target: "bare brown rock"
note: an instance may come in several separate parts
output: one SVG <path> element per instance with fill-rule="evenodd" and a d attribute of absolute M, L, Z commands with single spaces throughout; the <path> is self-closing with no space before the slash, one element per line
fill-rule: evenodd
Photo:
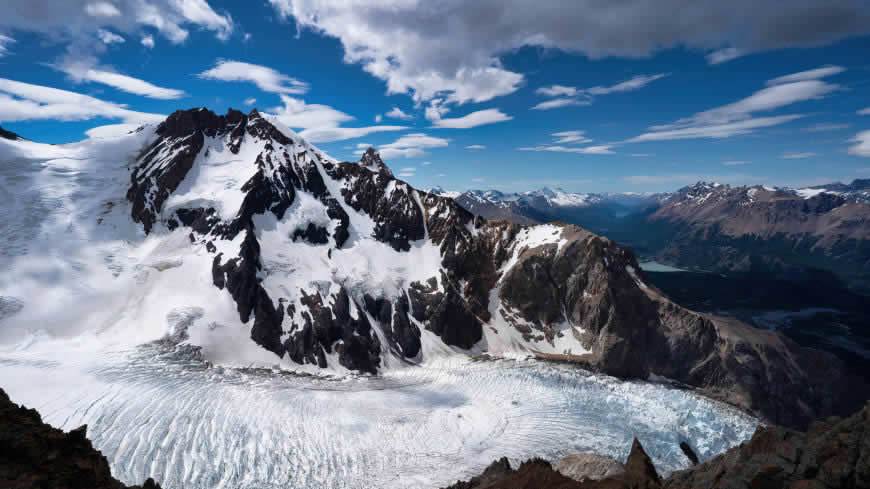
<path fill-rule="evenodd" d="M 86 435 L 87 425 L 82 426 L 67 433 L 43 423 L 38 411 L 13 404 L 4 391 L 0 388 L 0 488 L 29 489 L 124 489 L 128 487 L 112 477 L 107 460 L 99 451 L 95 450 Z M 149 478 L 142 486 L 133 486 L 129 489 L 160 489 L 159 485 Z"/>

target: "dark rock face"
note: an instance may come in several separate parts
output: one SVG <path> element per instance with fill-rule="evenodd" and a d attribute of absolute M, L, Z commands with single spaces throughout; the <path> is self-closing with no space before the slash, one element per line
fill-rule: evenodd
<path fill-rule="evenodd" d="M 350 186 L 342 189 L 342 195 L 346 203 L 357 211 L 363 211 L 375 220 L 375 238 L 390 245 L 397 251 L 409 251 L 411 242 L 425 238 L 425 226 L 423 212 L 419 203 L 415 201 L 410 192 L 401 190 L 409 188 L 407 183 L 394 179 L 392 174 L 374 150 L 370 148 L 363 156 L 359 165 L 339 165 L 331 168 L 330 175 L 335 178 L 348 179 L 354 183 Z M 376 170 L 376 175 L 373 179 L 371 173 Z"/>
<path fill-rule="evenodd" d="M 3 138 L 11 140 L 16 140 L 20 139 L 20 136 L 13 132 L 6 130 L 4 130 L 1 126 L 0 129 L 0 138 Z"/>
<path fill-rule="evenodd" d="M 128 487 L 112 477 L 107 459 L 99 451 L 95 450 L 86 436 L 87 426 L 82 426 L 67 433 L 43 423 L 38 411 L 13 404 L 4 391 L 0 388 L 0 487 L 20 489 L 124 489 Z M 160 489 L 159 485 L 149 478 L 141 487 L 135 485 L 132 489 Z"/>
<path fill-rule="evenodd" d="M 253 312 L 254 318 L 250 336 L 256 343 L 282 357 L 285 349 L 280 340 L 283 331 L 282 326 L 284 311 L 280 304 L 276 309 L 268 294 L 262 286 L 257 274 L 261 268 L 260 259 L 260 247 L 252 231 L 248 231 L 242 244 L 239 257 L 231 259 L 221 265 L 221 253 L 215 256 L 212 269 L 213 282 L 220 289 L 226 287 L 236 302 L 241 322 L 248 322 Z"/>

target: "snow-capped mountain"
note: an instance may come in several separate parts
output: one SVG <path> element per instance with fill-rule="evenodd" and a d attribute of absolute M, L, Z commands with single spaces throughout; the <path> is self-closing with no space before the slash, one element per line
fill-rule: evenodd
<path fill-rule="evenodd" d="M 473 213 L 492 220 L 504 220 L 520 224 L 531 224 L 561 221 L 592 229 L 596 229 L 596 223 L 618 218 L 644 206 L 653 204 L 670 194 L 646 193 L 573 193 L 558 189 L 543 188 L 538 190 L 519 193 L 505 193 L 495 190 L 470 190 L 465 192 L 445 191 L 439 187 L 430 191 L 441 196 L 454 198 L 460 206 Z"/>
<path fill-rule="evenodd" d="M 357 162 L 337 162 L 268 115 L 231 111 L 221 117 L 205 109 L 177 111 L 159 125 L 143 127 L 127 135 L 56 146 L 0 138 L 4 200 L 0 231 L 3 243 L 0 259 L 0 319 L 4 336 L 79 335 L 101 344 L 137 344 L 156 340 L 191 346 L 213 363 L 369 372 L 409 366 L 452 355 L 519 353 L 574 360 L 612 374 L 632 377 L 665 376 L 782 422 L 796 422 L 832 409 L 825 401 L 840 394 L 841 363 L 823 353 L 805 351 L 774 333 L 760 333 L 741 323 L 698 314 L 675 305 L 647 283 L 632 252 L 576 226 L 561 224 L 526 226 L 483 219 L 462 208 L 456 200 L 417 190 L 396 178 L 372 148 Z M 579 206 L 581 197 L 554 191 L 533 196 L 553 203 Z"/>
<path fill-rule="evenodd" d="M 870 206 L 862 197 L 862 185 L 859 180 L 854 186 L 839 184 L 817 188 L 798 189 L 757 185 L 739 187 L 701 182 L 681 189 L 663 201 L 657 209 L 645 216 L 639 216 L 631 224 L 637 231 L 658 237 L 646 251 L 664 262 L 720 272 L 761 272 L 779 276 L 801 278 L 813 269 L 828 270 L 853 287 L 868 288 L 867 276 L 870 271 Z"/>

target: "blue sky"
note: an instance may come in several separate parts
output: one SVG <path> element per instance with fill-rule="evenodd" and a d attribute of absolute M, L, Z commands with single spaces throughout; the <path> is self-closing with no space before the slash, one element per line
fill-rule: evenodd
<path fill-rule="evenodd" d="M 452 189 L 497 188 L 516 192 L 554 185 L 572 191 L 667 191 L 701 179 L 737 184 L 803 185 L 870 177 L 870 112 L 870 48 L 870 5 L 858 0 L 799 0 L 776 8 L 742 0 L 730 2 L 628 0 L 617 8 L 589 0 L 572 3 L 516 0 L 470 2 L 275 0 L 244 3 L 197 0 L 91 0 L 62 2 L 9 0 L 0 5 L 0 125 L 39 142 L 60 143 L 81 140 L 94 127 L 155 121 L 177 109 L 205 106 L 221 114 L 229 107 L 273 113 L 335 158 L 355 161 L 364 145 L 374 145 L 398 175 L 421 188 L 437 185 Z"/>

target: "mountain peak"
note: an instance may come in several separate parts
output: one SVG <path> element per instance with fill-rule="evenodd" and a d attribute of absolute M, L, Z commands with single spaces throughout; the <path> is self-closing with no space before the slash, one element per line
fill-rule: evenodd
<path fill-rule="evenodd" d="M 359 165 L 376 172 L 383 172 L 390 176 L 394 175 L 393 174 L 389 167 L 384 163 L 379 154 L 373 147 L 369 147 L 363 154 L 360 160 Z"/>

